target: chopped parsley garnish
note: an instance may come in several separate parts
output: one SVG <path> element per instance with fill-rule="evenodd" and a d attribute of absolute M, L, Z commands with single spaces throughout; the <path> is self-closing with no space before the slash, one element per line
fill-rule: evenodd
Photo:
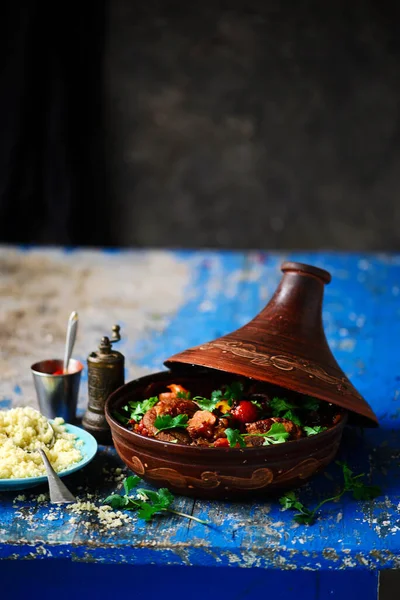
<path fill-rule="evenodd" d="M 303 429 L 308 437 L 312 436 L 327 430 L 327 427 L 319 426 L 313 426 L 315 427 L 308 426 L 304 426 Z"/>
<path fill-rule="evenodd" d="M 264 409 L 263 405 L 258 401 L 256 400 L 250 399 L 252 400 L 250 400 L 253 405 L 257 407 L 260 411 L 263 411 Z"/>
<path fill-rule="evenodd" d="M 158 397 L 153 397 L 140 401 L 130 401 L 120 410 L 124 412 L 113 411 L 113 416 L 122 423 L 125 424 L 132 420 L 138 422 L 140 421 L 146 412 L 152 408 L 158 401 Z"/>
<path fill-rule="evenodd" d="M 336 495 L 322 501 L 312 510 L 308 509 L 298 498 L 294 491 L 289 492 L 280 498 L 279 503 L 286 509 L 292 509 L 298 511 L 294 516 L 294 520 L 298 523 L 311 525 L 314 521 L 317 513 L 322 506 L 327 503 L 337 501 L 346 493 L 352 493 L 354 500 L 371 500 L 381 495 L 381 489 L 377 486 L 371 486 L 367 485 L 361 480 L 366 474 L 353 475 L 353 472 L 345 462 L 336 462 L 342 469 L 344 484 L 342 490 Z"/>
<path fill-rule="evenodd" d="M 208 399 L 204 397 L 200 396 L 194 396 L 193 401 L 197 403 L 201 410 L 206 410 L 210 412 L 212 412 L 216 409 L 216 405 L 222 400 L 219 398 L 214 398 Z"/>
<path fill-rule="evenodd" d="M 232 384 L 223 386 L 223 398 L 227 400 L 239 400 L 242 398 L 244 386 L 241 382 L 233 382 Z"/>
<path fill-rule="evenodd" d="M 207 522 L 196 517 L 175 510 L 171 508 L 174 498 L 173 494 L 166 488 L 162 488 L 157 491 L 150 490 L 137 487 L 141 480 L 138 476 L 131 476 L 124 480 L 125 495 L 112 494 L 105 499 L 103 504 L 107 504 L 116 510 L 122 509 L 132 511 L 136 511 L 139 518 L 148 522 L 157 514 L 168 512 L 190 519 L 208 526 Z M 136 488 L 135 496 L 129 496 L 129 493 Z"/>
<path fill-rule="evenodd" d="M 161 415 L 156 418 L 153 425 L 157 428 L 157 434 L 161 431 L 172 429 L 181 428 L 186 429 L 188 422 L 188 415 L 180 414 L 174 417 L 170 415 Z"/>
<path fill-rule="evenodd" d="M 246 445 L 242 435 L 239 430 L 233 429 L 228 427 L 225 431 L 226 436 L 228 440 L 230 447 L 236 447 L 238 443 L 240 447 L 245 447 Z"/>
<path fill-rule="evenodd" d="M 289 410 L 297 408 L 296 405 L 287 400 L 286 398 L 275 397 L 270 401 L 269 406 L 274 413 L 280 413 L 275 416 L 279 416 L 279 414 L 287 410 Z"/>
<path fill-rule="evenodd" d="M 244 434 L 245 437 L 250 436 L 258 436 L 264 438 L 264 445 L 278 444 L 283 443 L 288 439 L 290 435 L 285 429 L 284 425 L 281 423 L 273 423 L 271 427 L 268 432 L 264 433 L 259 433 L 251 434 L 253 433 Z"/>
<path fill-rule="evenodd" d="M 243 384 L 240 382 L 234 382 L 233 384 L 227 385 L 222 386 L 222 389 L 214 390 L 211 394 L 210 400 L 201 396 L 195 396 L 193 399 L 198 405 L 202 410 L 207 410 L 211 412 L 215 410 L 218 403 L 224 400 L 226 400 L 229 406 L 232 406 L 234 400 L 240 400 L 243 394 Z"/>
<path fill-rule="evenodd" d="M 116 410 L 115 410 L 112 412 L 112 416 L 118 421 L 122 424 L 125 425 L 129 422 L 129 417 Z"/>
<path fill-rule="evenodd" d="M 191 398 L 191 393 L 190 391 L 184 392 L 180 391 L 176 393 L 176 397 L 181 399 L 185 399 L 190 400 Z"/>
<path fill-rule="evenodd" d="M 290 435 L 285 429 L 283 424 L 279 423 L 273 423 L 270 429 L 265 433 L 251 433 L 241 434 L 239 430 L 229 428 L 224 431 L 229 442 L 230 447 L 234 447 L 238 444 L 242 447 L 246 447 L 245 440 L 246 437 L 255 437 L 255 436 L 264 438 L 263 445 L 267 445 L 284 443 L 289 437 Z"/>
<path fill-rule="evenodd" d="M 299 417 L 295 411 L 299 408 L 294 404 L 285 398 L 274 397 L 269 404 L 269 408 L 271 409 L 273 417 L 279 417 L 284 418 L 291 421 L 300 427 L 302 425 L 301 421 Z"/>
<path fill-rule="evenodd" d="M 313 412 L 317 411 L 320 405 L 320 404 L 319 400 L 311 396 L 306 396 L 301 402 L 300 406 L 299 408 L 312 412 Z"/>
<path fill-rule="evenodd" d="M 273 423 L 270 429 L 267 433 L 261 435 L 265 438 L 264 445 L 284 443 L 290 436 L 290 433 L 286 431 L 285 426 L 281 423 Z"/>
<path fill-rule="evenodd" d="M 301 413 L 304 411 L 310 412 L 314 412 L 318 410 L 320 403 L 317 399 L 310 396 L 305 396 L 303 400 L 296 404 L 287 400 L 286 398 L 274 397 L 268 405 L 274 417 L 280 417 L 291 421 L 295 424 L 301 427 L 303 425 Z"/>

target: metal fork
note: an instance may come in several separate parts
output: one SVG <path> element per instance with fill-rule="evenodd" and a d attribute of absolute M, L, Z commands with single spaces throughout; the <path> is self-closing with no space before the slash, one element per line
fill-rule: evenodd
<path fill-rule="evenodd" d="M 50 502 L 55 504 L 68 503 L 72 503 L 76 502 L 76 498 L 73 495 L 68 489 L 54 470 L 49 461 L 45 453 L 42 449 L 37 449 L 40 455 L 45 466 L 49 485 Z"/>
<path fill-rule="evenodd" d="M 35 450 L 26 450 L 30 453 L 37 451 L 40 455 L 44 464 L 46 471 L 49 487 L 50 502 L 55 504 L 68 503 L 72 503 L 76 502 L 76 499 L 68 489 L 54 470 L 49 461 L 46 454 L 43 449 L 40 448 Z M 50 422 L 47 423 L 52 432 L 52 436 L 50 440 L 46 445 L 48 448 L 52 448 L 55 442 L 55 432 Z"/>

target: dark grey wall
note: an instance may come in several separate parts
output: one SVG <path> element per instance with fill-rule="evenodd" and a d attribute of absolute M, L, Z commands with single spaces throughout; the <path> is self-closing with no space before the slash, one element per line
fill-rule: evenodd
<path fill-rule="evenodd" d="M 108 173 L 113 195 L 112 237 L 115 243 L 149 245 L 289 248 L 400 249 L 400 209 L 397 201 L 400 170 L 400 138 L 399 115 L 400 76 L 398 26 L 399 16 L 383 2 L 317 2 L 237 1 L 167 2 L 150 0 L 140 4 L 124 0 L 110 1 L 106 58 L 107 141 Z"/>

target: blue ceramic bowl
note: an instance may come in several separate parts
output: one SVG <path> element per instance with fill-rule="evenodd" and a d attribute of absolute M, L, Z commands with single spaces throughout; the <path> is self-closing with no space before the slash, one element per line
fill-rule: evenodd
<path fill-rule="evenodd" d="M 94 457 L 97 451 L 97 443 L 94 437 L 83 429 L 69 424 L 65 424 L 66 432 L 74 434 L 76 437 L 76 443 L 80 440 L 83 441 L 83 445 L 79 447 L 83 456 L 82 460 L 68 469 L 57 473 L 61 477 L 65 477 L 85 467 Z M 11 479 L 0 479 L 0 492 L 7 491 L 14 491 L 23 490 L 43 484 L 47 482 L 47 477 L 45 476 L 27 478 Z"/>

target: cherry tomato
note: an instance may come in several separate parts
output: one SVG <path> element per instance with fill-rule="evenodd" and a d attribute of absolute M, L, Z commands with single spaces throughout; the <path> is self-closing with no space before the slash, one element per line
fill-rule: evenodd
<path fill-rule="evenodd" d="M 249 401 L 242 400 L 236 408 L 231 413 L 234 418 L 238 421 L 242 423 L 246 423 L 253 422 L 257 420 L 258 414 L 257 407 Z"/>
<path fill-rule="evenodd" d="M 218 438 L 214 443 L 214 447 L 229 447 L 229 442 L 227 438 Z"/>

